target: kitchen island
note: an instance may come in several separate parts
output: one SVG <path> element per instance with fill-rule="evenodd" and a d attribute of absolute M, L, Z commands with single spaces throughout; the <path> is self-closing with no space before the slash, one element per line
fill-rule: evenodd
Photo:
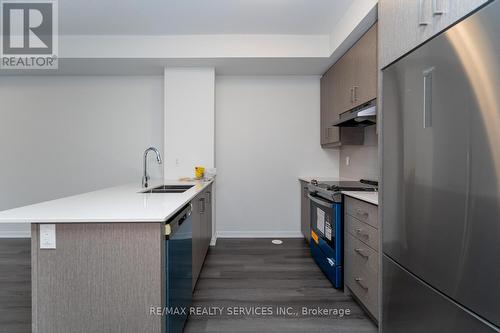
<path fill-rule="evenodd" d="M 30 223 L 32 232 L 31 249 L 32 271 L 32 332 L 165 332 L 165 317 L 150 309 L 165 306 L 166 286 L 165 234 L 168 230 L 167 222 L 184 208 L 190 205 L 209 189 L 212 182 L 153 182 L 147 190 L 136 184 L 129 184 L 0 212 L 0 223 Z M 141 193 L 162 184 L 175 185 L 193 185 L 183 193 Z M 202 197 L 203 207 L 204 212 L 206 203 Z M 193 238 L 195 233 L 193 222 Z"/>

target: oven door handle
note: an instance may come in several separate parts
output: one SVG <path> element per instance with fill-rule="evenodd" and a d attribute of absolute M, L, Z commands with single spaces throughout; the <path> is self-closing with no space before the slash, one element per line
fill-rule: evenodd
<path fill-rule="evenodd" d="M 315 196 L 312 196 L 309 192 L 308 197 L 309 199 L 314 202 L 324 207 L 331 208 L 331 207 L 333 203 L 331 202 L 325 201 L 327 200 L 322 200 Z"/>

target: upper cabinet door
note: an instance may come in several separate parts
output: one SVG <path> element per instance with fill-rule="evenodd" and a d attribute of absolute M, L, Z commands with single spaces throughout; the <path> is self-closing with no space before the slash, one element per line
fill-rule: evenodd
<path fill-rule="evenodd" d="M 459 20 L 490 0 L 379 0 L 379 8 L 378 12 L 379 18 L 380 43 L 379 62 L 381 68 L 386 66 Z"/>
<path fill-rule="evenodd" d="M 377 24 L 374 24 L 361 38 L 355 45 L 352 50 L 354 59 L 354 81 L 353 85 L 354 107 L 361 105 L 374 99 L 377 97 L 377 76 L 378 72 L 377 61 Z"/>
<path fill-rule="evenodd" d="M 337 115 L 353 108 L 355 103 L 354 99 L 355 73 L 356 60 L 353 51 L 354 47 L 353 47 L 333 65 L 335 83 L 334 83 L 333 100 L 337 111 Z"/>
<path fill-rule="evenodd" d="M 433 29 L 434 35 L 444 30 L 451 25 L 467 15 L 485 3 L 489 2 L 489 0 L 433 0 L 432 3 L 431 15 L 433 16 Z"/>
<path fill-rule="evenodd" d="M 321 143 L 322 145 L 335 143 L 339 141 L 339 132 L 338 128 L 332 126 L 333 122 L 338 118 L 338 114 L 334 100 L 335 90 L 335 79 L 336 75 L 332 66 L 324 75 L 321 80 L 321 127 L 322 137 Z"/>
<path fill-rule="evenodd" d="M 324 145 L 328 143 L 328 103 L 329 103 L 328 99 L 330 98 L 328 94 L 327 79 L 326 74 L 321 78 L 320 85 L 320 145 Z"/>
<path fill-rule="evenodd" d="M 384 67 L 418 45 L 422 35 L 431 29 L 429 26 L 431 18 L 425 15 L 429 10 L 425 4 L 426 1 L 430 4 L 430 0 L 380 0 L 378 14 L 379 16 L 378 25 L 380 40 L 380 48 L 379 52 L 380 60 L 380 67 Z"/>

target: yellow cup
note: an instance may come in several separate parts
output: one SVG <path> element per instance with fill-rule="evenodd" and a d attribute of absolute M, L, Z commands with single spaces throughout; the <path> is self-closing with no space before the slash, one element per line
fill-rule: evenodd
<path fill-rule="evenodd" d="M 205 168 L 203 167 L 195 167 L 195 177 L 196 179 L 200 179 L 203 178 L 205 170 Z"/>

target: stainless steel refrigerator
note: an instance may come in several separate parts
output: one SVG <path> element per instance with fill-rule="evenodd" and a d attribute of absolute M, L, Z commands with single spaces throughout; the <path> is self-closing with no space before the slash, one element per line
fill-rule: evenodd
<path fill-rule="evenodd" d="M 500 0 L 492 2 L 383 70 L 382 153 L 382 190 L 383 241 L 382 328 L 384 333 L 400 332 L 453 333 L 499 332 L 500 325 Z"/>

